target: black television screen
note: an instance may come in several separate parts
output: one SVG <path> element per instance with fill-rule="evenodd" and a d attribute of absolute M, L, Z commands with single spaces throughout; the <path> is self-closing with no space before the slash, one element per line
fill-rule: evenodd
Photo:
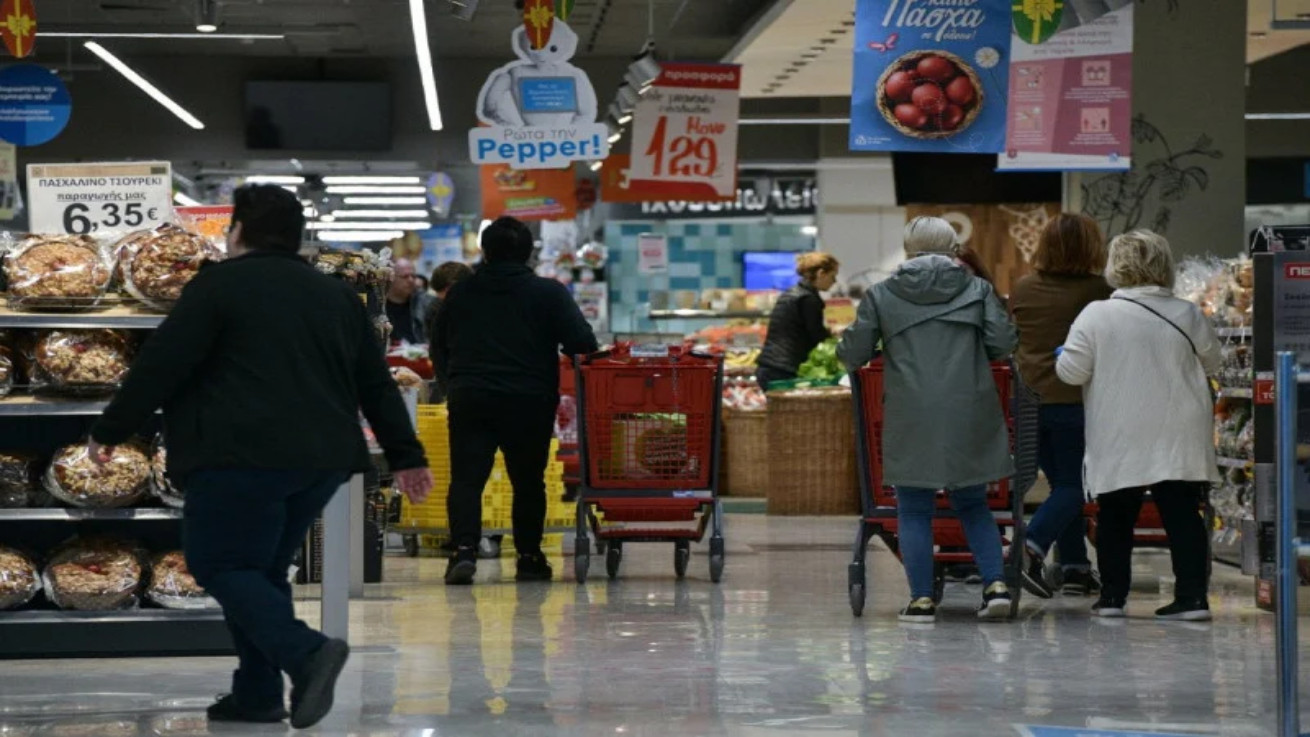
<path fill-rule="evenodd" d="M 1058 172 L 996 172 L 996 154 L 897 153 L 892 156 L 896 199 L 898 204 L 964 204 L 1054 202 L 1062 202 L 1062 175 Z"/>
<path fill-rule="evenodd" d="M 301 81 L 250 81 L 245 86 L 245 135 L 247 149 L 261 150 L 352 151 L 381 151 L 391 148 L 391 88 L 386 82 Z"/>

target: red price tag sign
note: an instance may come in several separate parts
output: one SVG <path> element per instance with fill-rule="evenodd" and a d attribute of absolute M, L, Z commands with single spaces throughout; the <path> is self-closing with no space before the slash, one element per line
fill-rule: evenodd
<path fill-rule="evenodd" d="M 1265 378 L 1261 376 L 1257 378 L 1254 384 L 1254 403 L 1262 405 L 1272 405 L 1275 399 L 1274 382 L 1273 378 Z"/>
<path fill-rule="evenodd" d="M 668 63 L 663 65 L 659 77 L 638 103 L 634 115 L 634 141 L 629 180 L 633 183 L 676 183 L 688 186 L 703 200 L 728 200 L 736 197 L 737 140 L 741 70 L 738 65 Z"/>

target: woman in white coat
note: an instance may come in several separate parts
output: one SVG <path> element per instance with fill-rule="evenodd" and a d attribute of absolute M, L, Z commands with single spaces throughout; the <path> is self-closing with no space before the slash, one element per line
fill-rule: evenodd
<path fill-rule="evenodd" d="M 1086 413 L 1085 487 L 1099 504 L 1097 550 L 1103 590 L 1092 612 L 1100 617 L 1123 617 L 1130 588 L 1133 533 L 1145 492 L 1149 490 L 1159 510 L 1168 537 L 1175 580 L 1175 602 L 1155 612 L 1159 619 L 1209 620 L 1207 534 L 1200 512 L 1206 490 L 1218 479 L 1212 435 L 1213 402 L 1207 377 L 1220 367 L 1220 345 L 1212 327 L 1195 304 L 1173 297 L 1174 263 L 1168 242 L 1158 234 L 1140 229 L 1114 238 L 1109 247 L 1106 278 L 1116 290 L 1110 299 L 1089 304 L 1074 323 L 1055 367 L 1061 381 L 1083 387 Z"/>

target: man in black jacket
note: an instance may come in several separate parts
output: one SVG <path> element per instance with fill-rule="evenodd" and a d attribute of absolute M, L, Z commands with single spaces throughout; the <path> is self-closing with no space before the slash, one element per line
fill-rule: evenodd
<path fill-rule="evenodd" d="M 289 716 L 283 704 L 283 671 L 292 679 L 290 723 L 300 729 L 316 724 L 331 708 L 334 686 L 350 651 L 344 641 L 329 639 L 296 619 L 287 574 L 294 553 L 329 499 L 351 474 L 370 467 L 359 416 L 361 409 L 385 452 L 398 486 L 414 501 L 421 501 L 433 485 L 425 458 L 360 299 L 348 286 L 316 271 L 297 254 L 305 221 L 296 197 L 276 186 L 237 189 L 227 260 L 203 269 L 186 287 L 170 315 L 145 344 L 121 389 L 91 430 L 90 451 L 96 462 L 107 462 L 114 446 L 128 442 L 158 408 L 163 408 L 169 470 L 186 494 L 183 527 L 186 560 L 197 581 L 221 604 L 240 660 L 231 691 L 208 709 L 210 721 L 278 722 Z"/>
<path fill-rule="evenodd" d="M 447 504 L 455 548 L 446 573 L 447 585 L 470 585 L 476 572 L 477 544 L 481 535 L 481 494 L 494 464 L 497 449 L 502 451 L 513 488 L 513 537 L 518 554 L 516 578 L 521 581 L 551 579 L 552 571 L 540 549 L 546 509 L 544 478 L 558 402 L 560 348 L 570 355 L 594 352 L 598 345 L 591 329 L 565 285 L 535 275 L 527 263 L 533 251 L 532 233 L 520 221 L 502 216 L 486 228 L 482 235 L 483 263 L 473 276 L 453 286 L 438 316 L 433 338 L 438 375 L 445 377 L 448 399 L 452 480 Z"/>

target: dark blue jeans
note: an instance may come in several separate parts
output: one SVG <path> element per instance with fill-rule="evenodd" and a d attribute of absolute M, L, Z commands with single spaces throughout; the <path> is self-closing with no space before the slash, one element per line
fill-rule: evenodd
<path fill-rule="evenodd" d="M 1084 409 L 1082 405 L 1049 404 L 1040 406 L 1039 421 L 1039 464 L 1051 487 L 1050 496 L 1038 509 L 1028 526 L 1027 539 L 1029 548 L 1044 557 L 1054 542 L 1057 547 L 1062 568 L 1091 570 L 1086 545 L 1086 524 L 1082 515 L 1085 499 L 1083 484 L 1083 463 L 1085 450 Z"/>
<path fill-rule="evenodd" d="M 187 565 L 199 584 L 221 604 L 240 662 L 233 675 L 232 692 L 238 703 L 253 710 L 283 704 L 283 672 L 294 674 L 327 638 L 296 619 L 287 571 L 315 519 L 349 475 L 345 472 L 223 469 L 195 471 L 185 478 L 184 543 Z"/>
<path fill-rule="evenodd" d="M 913 599 L 931 597 L 933 593 L 934 543 L 932 522 L 936 514 L 936 490 L 896 486 L 901 555 Z M 962 527 L 985 586 L 1004 580 L 1002 543 L 994 515 L 987 505 L 985 484 L 947 491 L 948 499 Z"/>

